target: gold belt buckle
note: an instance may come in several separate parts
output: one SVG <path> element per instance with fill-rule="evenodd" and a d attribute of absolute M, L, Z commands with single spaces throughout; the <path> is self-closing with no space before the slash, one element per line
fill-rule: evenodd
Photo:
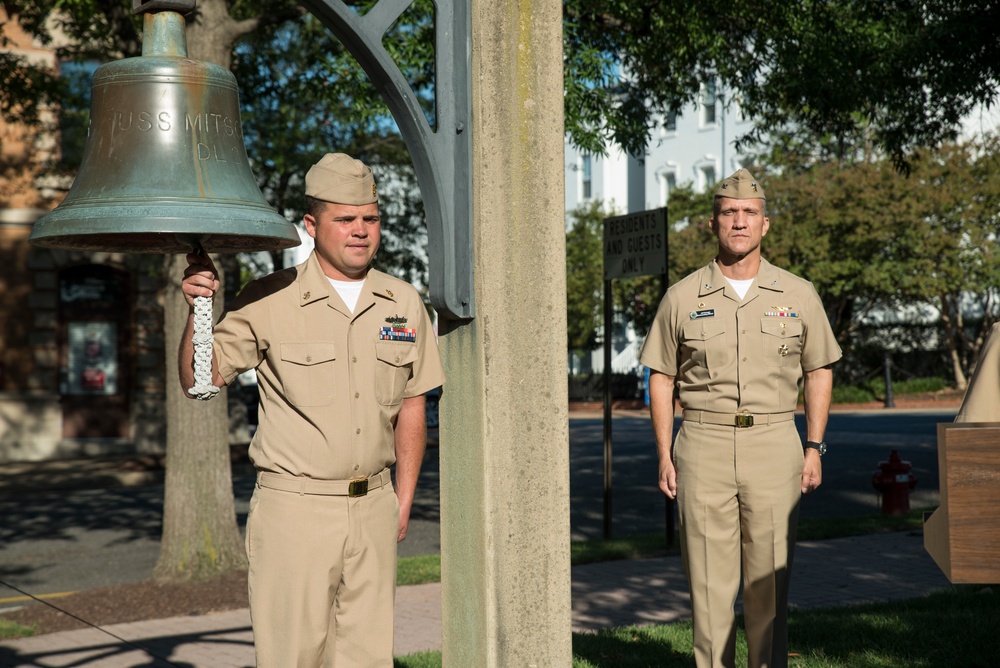
<path fill-rule="evenodd" d="M 741 413 L 735 415 L 735 428 L 748 428 L 754 426 L 754 416 L 750 414 L 745 410 Z"/>
<path fill-rule="evenodd" d="M 364 479 L 362 480 L 353 480 L 349 482 L 348 495 L 350 497 L 358 497 L 365 496 L 368 492 L 368 479 Z"/>

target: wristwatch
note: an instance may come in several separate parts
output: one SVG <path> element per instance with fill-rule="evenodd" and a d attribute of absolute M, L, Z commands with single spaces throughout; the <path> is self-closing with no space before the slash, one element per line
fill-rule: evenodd
<path fill-rule="evenodd" d="M 806 441 L 804 445 L 804 449 L 816 449 L 821 457 L 826 453 L 827 449 L 827 445 L 825 441 L 821 442 L 811 441 Z"/>

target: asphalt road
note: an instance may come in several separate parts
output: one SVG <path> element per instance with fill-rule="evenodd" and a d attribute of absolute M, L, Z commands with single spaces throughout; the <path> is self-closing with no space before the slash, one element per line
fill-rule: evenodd
<path fill-rule="evenodd" d="M 163 485 L 28 495 L 0 498 L 0 579 L 34 595 L 46 595 L 148 579 L 158 556 L 162 509 Z M 894 448 L 910 463 L 919 483 L 911 496 L 911 506 L 932 508 L 938 504 L 936 434 L 937 423 L 953 421 L 955 411 L 888 410 L 884 412 L 832 413 L 827 431 L 828 453 L 824 458 L 824 484 L 817 492 L 803 500 L 802 517 L 867 515 L 879 512 L 877 497 L 870 479 Z M 612 448 L 611 524 L 613 535 L 666 529 L 666 503 L 656 487 L 656 457 L 648 416 L 616 417 L 613 423 Z M 604 468 L 603 421 L 599 417 L 570 419 L 571 527 L 573 539 L 602 537 L 604 524 L 603 472 Z M 411 521 L 410 535 L 399 548 L 402 557 L 439 551 L 439 488 L 437 448 L 429 448 Z M 237 519 L 242 530 L 253 485 L 252 475 L 234 478 Z M 19 593 L 0 584 L 0 609 L 17 605 Z"/>

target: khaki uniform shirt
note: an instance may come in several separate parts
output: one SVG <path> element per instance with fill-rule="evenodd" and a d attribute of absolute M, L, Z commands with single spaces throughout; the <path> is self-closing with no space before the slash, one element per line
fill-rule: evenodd
<path fill-rule="evenodd" d="M 683 409 L 728 413 L 746 411 L 757 414 L 790 412 L 796 409 L 802 372 L 818 369 L 839 360 L 841 353 L 818 295 L 810 283 L 762 259 L 757 277 L 742 301 L 714 261 L 670 287 L 659 308 L 640 355 L 640 361 L 651 369 L 675 378 Z"/>
<path fill-rule="evenodd" d="M 394 423 L 404 398 L 415 397 L 443 384 L 444 374 L 430 318 L 416 290 L 408 283 L 371 269 L 352 315 L 324 274 L 314 252 L 303 264 L 266 276 L 247 285 L 214 328 L 214 354 L 220 374 L 227 384 L 245 370 L 256 368 L 260 398 L 259 425 L 250 446 L 250 458 L 258 470 L 326 480 L 342 480 L 373 475 L 395 462 Z"/>

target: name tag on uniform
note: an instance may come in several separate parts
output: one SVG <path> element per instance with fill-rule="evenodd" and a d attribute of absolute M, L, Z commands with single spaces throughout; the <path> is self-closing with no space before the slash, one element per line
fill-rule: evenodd
<path fill-rule="evenodd" d="M 690 312 L 690 318 L 693 320 L 709 317 L 715 317 L 715 309 L 701 309 L 703 310 L 694 311 Z"/>

